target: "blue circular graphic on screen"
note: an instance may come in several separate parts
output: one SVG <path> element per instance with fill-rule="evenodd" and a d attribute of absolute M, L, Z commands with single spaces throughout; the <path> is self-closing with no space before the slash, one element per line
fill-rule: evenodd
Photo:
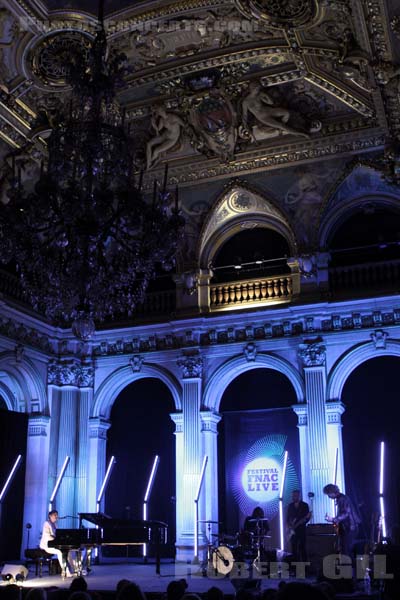
<path fill-rule="evenodd" d="M 282 474 L 282 468 L 280 462 L 268 457 L 259 457 L 246 464 L 242 472 L 241 479 L 243 490 L 249 498 L 258 504 L 262 504 L 271 502 L 278 498 L 280 489 Z"/>

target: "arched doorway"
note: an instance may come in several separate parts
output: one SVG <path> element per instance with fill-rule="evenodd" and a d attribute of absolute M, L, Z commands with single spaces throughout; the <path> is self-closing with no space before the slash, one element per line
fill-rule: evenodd
<path fill-rule="evenodd" d="M 350 374 L 343 387 L 342 400 L 346 408 L 342 417 L 343 427 L 343 440 L 346 481 L 346 491 L 352 498 L 359 510 L 362 521 L 360 528 L 360 545 L 365 541 L 369 541 L 377 534 L 376 526 L 379 515 L 379 446 L 381 441 L 386 441 L 386 466 L 385 491 L 388 532 L 391 536 L 393 528 L 398 524 L 400 512 L 400 446 L 396 408 L 398 400 L 398 374 L 400 366 L 400 358 L 392 356 L 382 356 L 365 361 Z"/>
<path fill-rule="evenodd" d="M 219 459 L 219 496 L 220 518 L 230 536 L 241 529 L 245 516 L 251 513 L 255 506 L 261 506 L 270 522 L 271 536 L 270 544 L 274 547 L 279 547 L 279 525 L 278 520 L 280 479 L 284 451 L 289 450 L 289 461 L 284 496 L 285 507 L 289 501 L 292 489 L 299 488 L 301 478 L 299 444 L 297 425 L 297 417 L 292 408 L 297 401 L 296 392 L 288 378 L 278 371 L 266 368 L 258 368 L 243 372 L 229 384 L 223 394 L 219 411 L 223 415 L 219 427 L 218 453 Z"/>
<path fill-rule="evenodd" d="M 0 508 L 0 561 L 18 559 L 20 555 L 23 526 L 21 519 L 24 509 L 25 475 L 27 440 L 28 417 L 26 413 L 21 413 L 9 410 L 4 399 L 0 396 L 0 490 L 2 490 L 5 483 L 18 456 L 22 455 L 22 460 L 8 488 Z M 38 540 L 32 540 L 35 546 Z"/>
<path fill-rule="evenodd" d="M 174 425 L 169 416 L 176 409 L 171 393 L 163 382 L 155 378 L 143 378 L 130 384 L 121 391 L 113 405 L 110 416 L 111 426 L 108 433 L 107 452 L 107 461 L 115 455 L 116 461 L 105 497 L 105 512 L 114 518 L 131 519 L 142 519 L 143 500 L 154 459 L 157 454 L 160 460 L 148 506 L 148 519 L 162 521 L 168 523 L 168 548 L 162 549 L 172 556 L 174 552 L 175 530 L 175 452 Z M 121 549 L 125 556 L 141 556 L 141 546 Z M 108 554 L 115 556 L 119 550 L 109 549 Z"/>
<path fill-rule="evenodd" d="M 369 202 L 365 200 L 363 204 L 343 214 L 341 219 L 330 233 L 327 244 L 331 258 L 329 266 L 329 276 L 331 290 L 337 292 L 345 291 L 351 288 L 360 292 L 385 291 L 397 290 L 400 277 L 400 214 L 397 209 L 384 204 L 380 205 L 379 200 Z"/>
<path fill-rule="evenodd" d="M 213 282 L 219 283 L 239 279 L 259 277 L 266 277 L 291 272 L 286 261 L 290 253 L 289 244 L 282 234 L 272 229 L 265 227 L 259 227 L 240 231 L 227 240 L 217 253 L 213 260 Z"/>

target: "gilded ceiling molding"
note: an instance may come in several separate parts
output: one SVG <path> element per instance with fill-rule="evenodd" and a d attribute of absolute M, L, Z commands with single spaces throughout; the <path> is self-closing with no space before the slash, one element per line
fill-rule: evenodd
<path fill-rule="evenodd" d="M 270 47 L 266 46 L 256 48 L 241 50 L 234 52 L 227 52 L 224 48 L 224 54 L 217 54 L 213 51 L 213 55 L 199 60 L 183 59 L 172 67 L 163 69 L 151 68 L 149 73 L 138 73 L 127 80 L 127 87 L 136 86 L 183 76 L 201 70 L 212 68 L 218 68 L 229 65 L 233 63 L 247 63 L 256 62 L 260 59 L 266 59 L 267 65 L 270 55 L 288 55 L 289 50 L 287 46 L 277 47 L 274 39 L 274 45 Z"/>
<path fill-rule="evenodd" d="M 374 137 L 367 137 L 363 139 L 351 140 L 347 134 L 341 141 L 331 139 L 325 147 L 316 147 L 304 148 L 304 142 L 296 149 L 289 150 L 288 147 L 280 152 L 272 149 L 273 154 L 266 154 L 265 149 L 252 153 L 246 153 L 246 158 L 239 157 L 228 163 L 218 163 L 214 160 L 198 164 L 198 160 L 193 164 L 187 164 L 177 167 L 170 165 L 169 180 L 171 185 L 191 184 L 204 180 L 217 180 L 232 176 L 276 169 L 289 166 L 293 163 L 299 164 L 341 155 L 373 149 L 382 149 L 385 142 L 385 135 L 381 134 Z M 150 190 L 155 172 L 152 170 L 152 178 L 147 180 L 146 188 Z"/>

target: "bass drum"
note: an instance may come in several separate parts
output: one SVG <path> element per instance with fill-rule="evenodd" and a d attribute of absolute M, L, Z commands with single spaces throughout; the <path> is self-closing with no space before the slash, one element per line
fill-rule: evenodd
<path fill-rule="evenodd" d="M 232 570 L 235 560 L 232 551 L 226 546 L 222 545 L 214 549 L 212 556 L 212 564 L 215 571 L 222 575 L 226 575 Z"/>

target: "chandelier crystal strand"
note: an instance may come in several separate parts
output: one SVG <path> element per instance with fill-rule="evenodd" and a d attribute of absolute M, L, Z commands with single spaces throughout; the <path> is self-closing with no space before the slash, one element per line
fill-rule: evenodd
<path fill-rule="evenodd" d="M 173 267 L 175 254 L 184 225 L 175 194 L 167 190 L 167 170 L 162 189 L 155 185 L 153 198 L 146 201 L 139 186 L 135 186 L 134 173 L 133 141 L 125 129 L 125 115 L 115 99 L 115 89 L 122 81 L 125 59 L 124 55 L 108 57 L 105 31 L 102 20 L 86 61 L 79 59 L 71 65 L 69 79 L 72 89 L 71 101 L 66 114 L 61 114 L 48 140 L 48 163 L 31 193 L 26 192 L 14 170 L 8 197 L 10 201 L 0 209 L 0 249 L 2 262 L 14 261 L 25 293 L 34 308 L 59 325 L 74 323 L 73 332 L 81 339 L 88 340 L 94 334 L 94 321 L 102 321 L 121 315 L 132 315 L 137 304 L 143 301 L 146 289 L 158 266 L 167 270 Z"/>

